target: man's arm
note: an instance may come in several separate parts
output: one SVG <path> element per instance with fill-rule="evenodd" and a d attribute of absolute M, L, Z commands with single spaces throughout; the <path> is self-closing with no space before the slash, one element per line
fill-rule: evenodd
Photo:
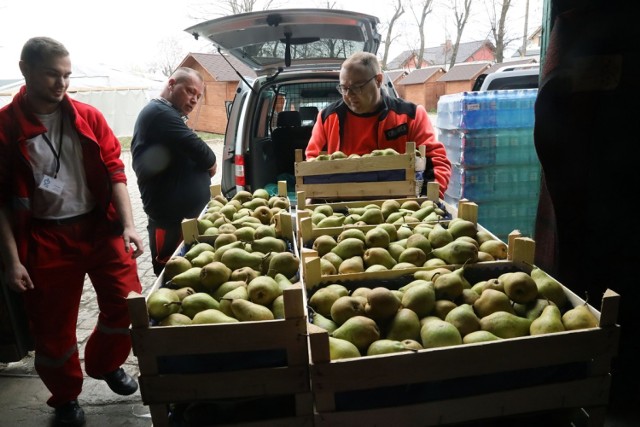
<path fill-rule="evenodd" d="M 0 252 L 4 269 L 4 278 L 9 288 L 17 292 L 23 292 L 35 288 L 26 269 L 19 259 L 16 242 L 9 220 L 6 210 L 3 207 L 0 211 Z"/>
<path fill-rule="evenodd" d="M 143 243 L 135 228 L 130 200 L 126 184 L 122 182 L 113 183 L 113 201 L 122 223 L 124 229 L 123 234 L 125 249 L 128 253 L 131 244 L 135 244 L 135 250 L 132 257 L 136 258 L 144 252 Z"/>

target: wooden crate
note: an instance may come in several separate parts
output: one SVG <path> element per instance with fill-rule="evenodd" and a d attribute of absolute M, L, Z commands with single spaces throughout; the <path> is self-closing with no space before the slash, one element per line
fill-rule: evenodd
<path fill-rule="evenodd" d="M 306 334 L 306 318 L 302 285 L 298 282 L 284 292 L 285 304 L 285 319 L 227 324 L 172 326 L 164 327 L 151 325 L 146 306 L 146 298 L 134 292 L 128 296 L 129 311 L 132 319 L 131 335 L 134 354 L 138 360 L 140 375 L 139 379 L 141 396 L 144 404 L 149 406 L 154 427 L 164 427 L 175 424 L 176 419 L 188 412 L 192 419 L 196 412 L 201 419 L 197 425 L 298 426 L 312 426 L 312 398 L 310 392 L 308 368 L 308 348 Z M 268 414 L 247 410 L 247 407 L 272 409 Z M 150 293 L 162 285 L 161 274 Z"/>
<path fill-rule="evenodd" d="M 314 426 L 390 425 L 397 426 L 429 426 L 484 422 L 481 426 L 511 425 L 571 425 L 567 419 L 576 425 L 603 426 L 609 395 L 611 361 L 617 351 L 620 327 L 616 323 L 620 296 L 608 289 L 604 296 L 600 312 L 589 306 L 600 322 L 597 328 L 509 339 L 499 341 L 421 350 L 409 353 L 400 353 L 330 361 L 328 332 L 309 323 L 310 372 L 314 403 Z M 529 272 L 532 266 L 515 261 L 496 262 L 467 266 L 480 279 L 484 273 L 496 278 L 501 272 L 520 270 Z M 571 305 L 585 304 L 583 300 L 565 287 Z M 361 286 L 362 281 L 341 281 L 349 290 Z M 385 278 L 372 282 L 379 286 L 398 278 Z M 536 419 L 537 424 L 524 424 L 525 417 Z M 559 419 L 565 420 L 567 424 L 552 424 Z"/>
<path fill-rule="evenodd" d="M 302 150 L 296 150 L 295 174 L 296 178 L 296 192 L 304 191 L 307 197 L 314 199 L 349 200 L 360 200 L 374 198 L 391 198 L 416 196 L 415 165 L 415 142 L 407 142 L 405 154 L 385 156 L 375 156 L 322 161 L 304 161 Z"/>

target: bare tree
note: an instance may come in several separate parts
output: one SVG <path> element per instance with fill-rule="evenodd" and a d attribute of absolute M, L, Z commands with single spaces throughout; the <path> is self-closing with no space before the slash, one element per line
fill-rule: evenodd
<path fill-rule="evenodd" d="M 495 53 L 496 62 L 501 63 L 504 61 L 504 51 L 508 44 L 516 39 L 510 39 L 507 35 L 505 25 L 508 12 L 511 6 L 511 0 L 489 0 L 485 2 L 487 12 L 491 26 L 491 30 L 495 43 L 496 52 Z"/>
<path fill-rule="evenodd" d="M 398 37 L 393 35 L 393 31 L 395 23 L 400 17 L 405 12 L 402 4 L 402 0 L 397 0 L 397 4 L 395 6 L 393 15 L 389 21 L 387 25 L 387 30 L 385 38 L 384 47 L 384 51 L 382 59 L 382 68 L 385 69 L 387 68 L 388 57 L 391 44 Z"/>
<path fill-rule="evenodd" d="M 169 77 L 175 70 L 187 54 L 178 39 L 174 37 L 162 39 L 158 44 L 156 58 L 153 62 L 148 65 L 148 71 L 152 73 L 158 72 L 167 77 Z"/>
<path fill-rule="evenodd" d="M 410 5 L 414 18 L 418 26 L 420 42 L 417 52 L 413 52 L 416 54 L 416 69 L 420 69 L 422 67 L 422 63 L 424 59 L 425 39 L 425 22 L 427 17 L 433 10 L 433 0 L 421 0 L 415 7 L 410 1 Z"/>
<path fill-rule="evenodd" d="M 472 0 L 454 0 L 453 2 L 452 9 L 456 27 L 456 39 L 453 45 L 449 64 L 449 68 L 453 67 L 456 63 L 458 50 L 463 32 L 469 17 Z M 447 45 L 444 49 L 448 49 Z"/>

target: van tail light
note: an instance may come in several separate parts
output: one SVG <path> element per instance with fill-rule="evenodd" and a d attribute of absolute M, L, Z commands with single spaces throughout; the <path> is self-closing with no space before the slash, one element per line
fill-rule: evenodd
<path fill-rule="evenodd" d="M 244 162 L 244 155 L 235 155 L 234 160 L 235 158 L 235 180 L 236 186 L 244 187 L 246 184 Z"/>

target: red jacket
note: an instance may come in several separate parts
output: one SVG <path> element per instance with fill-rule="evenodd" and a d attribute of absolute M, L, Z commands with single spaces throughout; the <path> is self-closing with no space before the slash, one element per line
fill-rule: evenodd
<path fill-rule="evenodd" d="M 27 234 L 30 229 L 31 211 L 31 197 L 36 186 L 25 141 L 47 131 L 38 118 L 26 108 L 26 89 L 24 85 L 11 103 L 0 109 L 0 208 L 6 208 L 13 213 L 13 229 L 21 261 L 25 262 L 27 250 Z M 84 165 L 88 187 L 96 200 L 98 209 L 105 213 L 115 230 L 121 231 L 121 224 L 112 201 L 112 183 L 122 182 L 126 184 L 126 180 L 124 164 L 120 158 L 121 150 L 120 143 L 108 125 L 103 115 L 94 107 L 72 99 L 66 95 L 62 102 L 63 111 L 71 115 L 73 124 L 81 139 Z"/>
<path fill-rule="evenodd" d="M 378 119 L 377 135 L 371 137 L 376 139 L 378 149 L 393 148 L 400 153 L 404 153 L 406 149 L 406 142 L 411 141 L 415 142 L 417 146 L 424 145 L 427 161 L 424 177 L 425 181 L 431 181 L 436 180 L 440 185 L 440 197 L 443 198 L 449 182 L 451 173 L 451 163 L 447 157 L 444 145 L 436 139 L 435 132 L 424 107 L 396 98 L 391 98 L 382 94 L 383 108 L 377 115 Z M 307 158 L 315 158 L 323 151 L 330 154 L 339 150 L 348 155 L 354 151 L 341 143 L 344 132 L 343 123 L 349 111 L 345 103 L 340 100 L 323 109 L 313 129 L 305 154 Z"/>

